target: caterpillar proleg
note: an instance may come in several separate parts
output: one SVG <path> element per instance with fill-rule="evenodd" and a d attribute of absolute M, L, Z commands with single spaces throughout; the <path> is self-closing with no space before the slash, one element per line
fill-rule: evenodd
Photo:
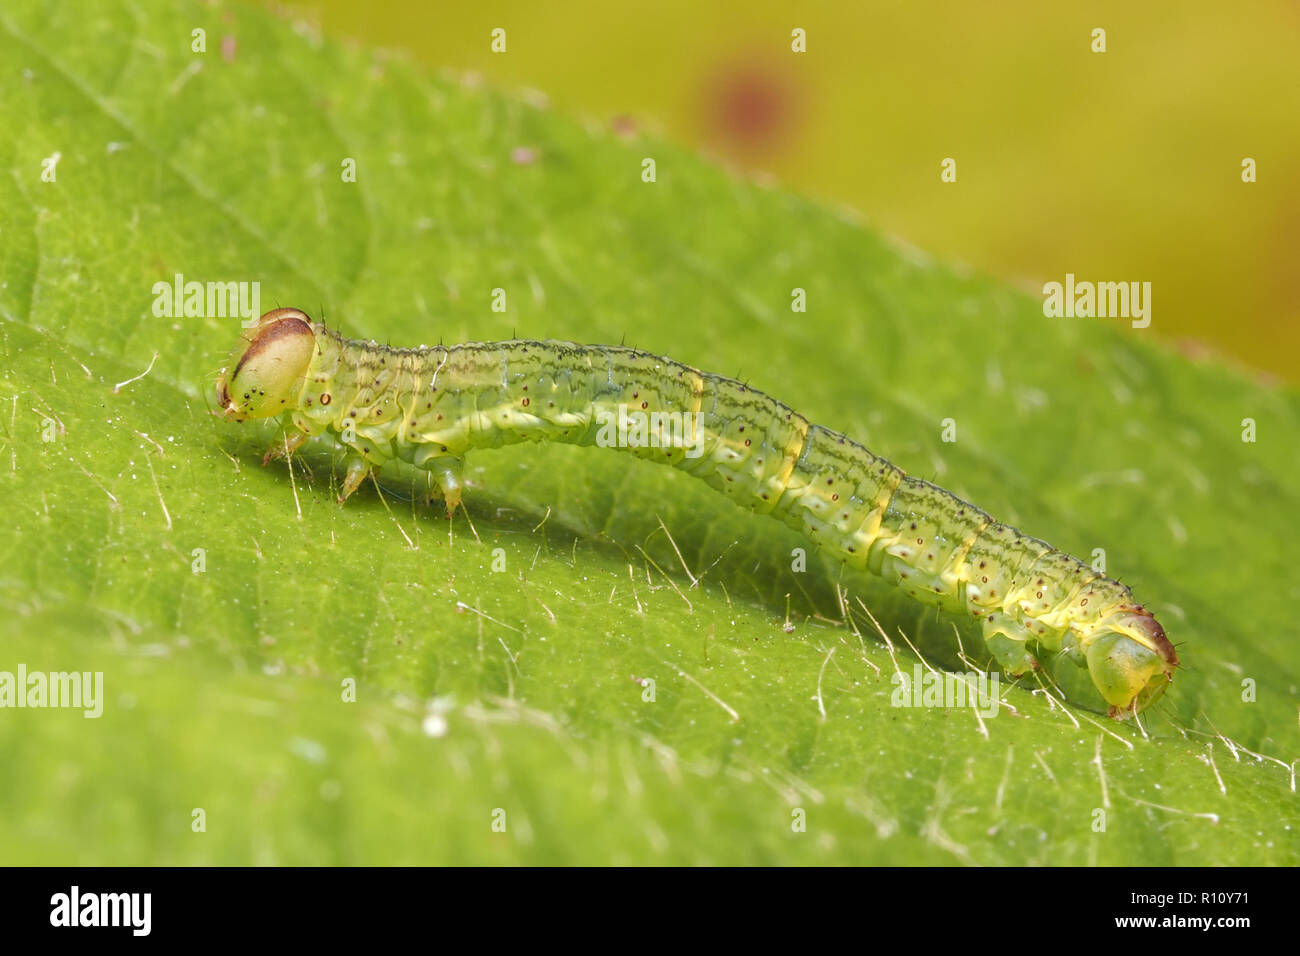
<path fill-rule="evenodd" d="M 461 464 L 468 451 L 532 440 L 621 447 L 695 475 L 751 511 L 780 519 L 853 568 L 870 570 L 922 602 L 980 618 L 987 646 L 1005 672 L 1018 677 L 1039 666 L 1035 651 L 1058 653 L 1085 668 L 1115 717 L 1138 712 L 1163 694 L 1178 665 L 1177 654 L 1152 614 L 1136 602 L 1129 588 L 924 480 L 915 478 L 842 435 L 812 423 L 780 402 L 738 382 L 631 348 L 520 341 L 400 349 L 343 338 L 295 308 L 268 311 L 242 338 L 218 384 L 218 402 L 227 420 L 281 417 L 291 436 L 268 451 L 265 461 L 286 454 L 314 435 L 329 432 L 347 449 L 348 461 L 340 502 L 354 492 L 368 473 L 398 459 L 431 472 L 451 514 L 462 498 Z"/>

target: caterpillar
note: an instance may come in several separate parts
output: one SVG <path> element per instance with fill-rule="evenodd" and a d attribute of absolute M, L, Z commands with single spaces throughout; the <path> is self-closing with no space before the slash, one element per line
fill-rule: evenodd
<path fill-rule="evenodd" d="M 1034 651 L 1061 654 L 1086 671 L 1116 719 L 1138 713 L 1162 695 L 1180 662 L 1155 616 L 1136 602 L 1128 587 L 1039 540 L 1022 533 L 932 483 L 914 477 L 845 436 L 810 422 L 784 404 L 739 382 L 631 348 L 520 340 L 404 349 L 344 338 L 295 308 L 277 308 L 246 329 L 217 384 L 218 415 L 230 421 L 277 417 L 286 424 L 286 438 L 269 449 L 263 463 L 291 453 L 310 437 L 329 432 L 346 451 L 347 463 L 339 501 L 347 500 L 368 474 L 397 459 L 430 472 L 451 516 L 463 496 L 463 461 L 468 451 L 532 440 L 621 447 L 695 475 L 743 506 L 791 525 L 850 567 L 873 572 L 922 602 L 981 619 L 986 646 L 1004 672 L 1019 677 L 1040 666 Z"/>

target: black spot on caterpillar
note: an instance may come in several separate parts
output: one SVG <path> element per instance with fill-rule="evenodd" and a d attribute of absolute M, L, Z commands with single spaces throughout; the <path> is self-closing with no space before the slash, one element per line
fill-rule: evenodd
<path fill-rule="evenodd" d="M 812 423 L 782 403 L 739 382 L 630 348 L 519 341 L 402 350 L 343 338 L 294 308 L 269 311 L 242 338 L 218 384 L 218 401 L 228 421 L 280 416 L 292 427 L 289 440 L 272 446 L 264 461 L 291 452 L 310 436 L 331 432 L 349 452 L 340 502 L 348 497 L 371 471 L 397 459 L 431 472 L 451 515 L 461 499 L 461 461 L 468 451 L 531 440 L 620 447 L 695 475 L 748 509 L 793 526 L 851 567 L 873 571 L 918 600 L 981 619 L 987 645 L 1005 672 L 1019 676 L 1039 666 L 1031 647 L 1059 653 L 1086 669 L 1115 717 L 1138 712 L 1159 697 L 1171 681 L 1179 659 L 1161 627 L 1125 586 L 926 481 L 917 479 L 842 435 Z"/>

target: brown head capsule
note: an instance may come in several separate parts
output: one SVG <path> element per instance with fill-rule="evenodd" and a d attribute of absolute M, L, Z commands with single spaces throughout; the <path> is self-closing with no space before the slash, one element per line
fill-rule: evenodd
<path fill-rule="evenodd" d="M 1087 640 L 1086 661 L 1093 682 L 1112 709 L 1112 715 L 1117 716 L 1127 711 L 1140 711 L 1159 698 L 1171 682 L 1179 662 L 1176 652 L 1159 623 L 1141 606 L 1109 616 L 1098 624 L 1097 632 Z"/>
<path fill-rule="evenodd" d="M 225 419 L 235 421 L 272 416 L 296 407 L 315 348 L 315 337 L 308 316 L 297 308 L 280 308 L 265 313 L 255 326 L 242 330 L 240 343 L 218 381 L 217 397 Z"/>

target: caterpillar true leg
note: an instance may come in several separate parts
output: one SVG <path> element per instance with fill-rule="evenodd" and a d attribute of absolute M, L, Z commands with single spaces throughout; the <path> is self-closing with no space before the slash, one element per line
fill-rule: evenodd
<path fill-rule="evenodd" d="M 305 443 L 310 436 L 304 431 L 292 431 L 284 438 L 271 444 L 264 455 L 262 461 L 264 466 L 275 460 L 282 458 L 287 458 Z"/>
<path fill-rule="evenodd" d="M 440 457 L 427 460 L 419 465 L 432 472 L 435 483 L 444 501 L 447 518 L 451 518 L 462 499 L 463 480 L 462 473 L 463 463 L 459 458 Z"/>
<path fill-rule="evenodd" d="M 986 645 L 1003 671 L 1012 676 L 1018 677 L 1038 667 L 1038 661 L 1029 651 L 1025 640 L 1011 637 L 999 626 L 986 622 L 984 628 Z"/>
<path fill-rule="evenodd" d="M 350 454 L 348 460 L 345 477 L 338 501 L 341 505 L 359 487 L 371 471 L 371 465 L 358 455 Z"/>
<path fill-rule="evenodd" d="M 1141 710 L 1164 693 L 1180 661 L 1161 627 L 1126 586 L 927 481 L 910 476 L 846 436 L 810 422 L 780 402 L 738 382 L 634 349 L 555 342 L 517 341 L 401 349 L 343 338 L 297 309 L 274 309 L 245 331 L 216 395 L 227 420 L 286 417 L 305 435 L 329 432 L 349 450 L 341 501 L 371 472 L 395 458 L 430 472 L 451 516 L 462 499 L 461 459 L 471 450 L 529 441 L 552 441 L 626 449 L 700 478 L 740 505 L 793 526 L 847 565 L 875 572 L 916 599 L 981 618 L 990 651 L 1009 675 L 1023 675 L 1038 666 L 1036 654 L 1063 653 L 1086 668 L 1095 688 L 1117 715 Z"/>

